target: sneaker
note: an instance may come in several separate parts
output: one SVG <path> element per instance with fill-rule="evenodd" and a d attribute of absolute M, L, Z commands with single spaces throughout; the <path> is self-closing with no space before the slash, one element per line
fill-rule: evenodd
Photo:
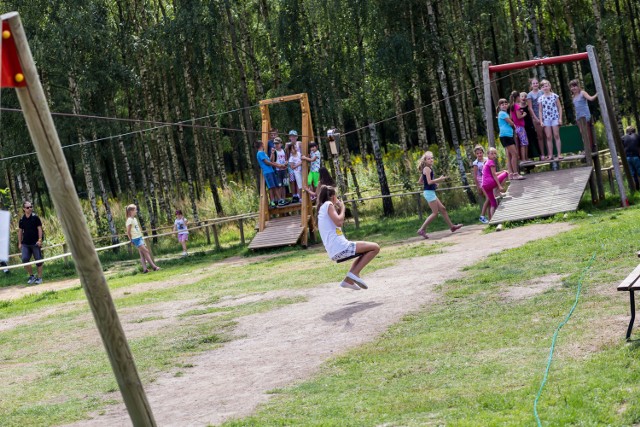
<path fill-rule="evenodd" d="M 33 284 L 36 279 L 34 275 L 30 275 L 28 279 L 27 284 Z"/>
<path fill-rule="evenodd" d="M 345 281 L 343 281 L 340 283 L 340 287 L 355 290 L 361 290 L 361 288 L 355 284 L 352 284 Z"/>
<path fill-rule="evenodd" d="M 347 277 L 351 279 L 357 286 L 363 289 L 368 289 L 368 287 L 364 281 L 358 276 L 350 272 L 348 272 L 347 275 Z"/>
<path fill-rule="evenodd" d="M 454 232 L 459 229 L 463 227 L 463 224 L 457 224 L 455 225 L 450 228 L 451 232 Z"/>
<path fill-rule="evenodd" d="M 276 202 L 274 201 L 272 201 L 269 203 L 269 207 L 272 208 L 276 208 L 277 206 Z"/>
<path fill-rule="evenodd" d="M 489 222 L 489 220 L 484 216 L 480 216 L 479 219 L 480 222 L 484 224 L 490 223 Z"/>
<path fill-rule="evenodd" d="M 6 274 L 9 274 L 10 272 L 10 270 L 9 269 L 5 269 L 2 271 Z"/>
<path fill-rule="evenodd" d="M 285 200 L 283 199 L 282 199 L 278 201 L 277 205 L 280 206 L 285 206 L 287 204 Z"/>
<path fill-rule="evenodd" d="M 34 284 L 42 284 L 43 280 L 42 282 L 42 278 L 36 277 L 33 283 Z"/>
<path fill-rule="evenodd" d="M 299 197 L 296 195 L 295 194 L 292 198 L 292 203 L 299 203 L 300 201 Z"/>
<path fill-rule="evenodd" d="M 183 258 L 184 257 L 188 256 L 188 254 L 185 250 L 182 254 Z"/>

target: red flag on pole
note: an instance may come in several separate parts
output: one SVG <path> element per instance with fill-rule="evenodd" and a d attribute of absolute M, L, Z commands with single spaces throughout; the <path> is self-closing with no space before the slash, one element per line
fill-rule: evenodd
<path fill-rule="evenodd" d="M 1 47 L 0 70 L 0 88 L 9 87 L 22 87 L 26 86 L 26 83 L 18 57 L 16 45 L 8 22 L 2 22 L 2 33 L 0 36 Z"/>

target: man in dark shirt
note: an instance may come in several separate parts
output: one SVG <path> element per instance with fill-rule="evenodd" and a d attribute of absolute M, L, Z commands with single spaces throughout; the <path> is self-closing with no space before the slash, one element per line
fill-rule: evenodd
<path fill-rule="evenodd" d="M 639 182 L 640 168 L 640 136 L 636 133 L 636 129 L 632 126 L 628 126 L 626 129 L 626 135 L 621 138 L 625 149 L 625 153 L 634 182 L 636 191 L 640 188 Z"/>
<path fill-rule="evenodd" d="M 24 201 L 23 206 L 24 216 L 19 220 L 18 241 L 18 249 L 21 250 L 23 263 L 28 263 L 32 257 L 37 261 L 43 258 L 41 249 L 43 233 L 41 219 L 33 213 L 33 204 L 29 201 Z M 25 268 L 29 276 L 27 284 L 42 284 L 42 278 L 43 263 L 37 263 L 37 276 L 33 275 L 32 265 L 26 265 Z"/>

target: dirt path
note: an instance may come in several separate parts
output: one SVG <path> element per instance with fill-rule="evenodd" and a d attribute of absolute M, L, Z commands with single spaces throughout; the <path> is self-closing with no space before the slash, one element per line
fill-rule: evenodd
<path fill-rule="evenodd" d="M 496 233 L 482 234 L 480 226 L 465 227 L 453 236 L 448 232 L 433 233 L 427 244 L 441 239 L 454 245 L 445 247 L 442 254 L 413 258 L 365 276 L 370 288 L 367 292 L 339 289 L 336 283 L 320 284 L 316 288 L 292 292 L 280 291 L 262 294 L 264 299 L 284 294 L 306 296 L 306 301 L 268 312 L 241 318 L 235 333 L 238 338 L 218 349 L 192 358 L 193 367 L 177 378 L 171 371 L 145 387 L 157 424 L 164 426 L 202 426 L 248 415 L 269 398 L 267 391 L 307 379 L 328 359 L 377 337 L 406 314 L 434 301 L 438 296 L 434 290 L 436 285 L 464 275 L 463 268 L 504 249 L 517 247 L 529 241 L 548 237 L 570 229 L 570 225 L 561 223 L 528 226 Z M 124 404 L 108 408 L 104 414 L 73 425 L 80 426 L 131 426 Z"/>

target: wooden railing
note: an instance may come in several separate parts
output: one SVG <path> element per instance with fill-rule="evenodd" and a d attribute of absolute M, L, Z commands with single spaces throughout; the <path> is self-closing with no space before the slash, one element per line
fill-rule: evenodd
<path fill-rule="evenodd" d="M 237 221 L 239 230 L 241 244 L 246 245 L 244 231 L 244 222 L 249 219 L 255 218 L 259 215 L 256 213 L 248 213 L 233 216 L 201 220 L 199 225 L 189 227 L 189 232 L 197 230 L 203 230 L 207 240 L 207 244 L 211 246 L 211 234 L 213 234 L 215 247 L 217 250 L 221 249 L 219 237 L 219 229 L 221 225 Z M 6 269 L 11 269 L 59 259 L 63 257 L 66 264 L 68 261 L 68 257 L 72 255 L 67 249 L 67 242 L 47 246 L 42 248 L 42 251 L 62 247 L 64 253 L 47 258 L 41 260 L 7 266 L 1 268 Z M 143 239 L 147 240 L 167 236 L 178 234 L 178 231 L 173 231 L 173 226 L 163 226 L 153 229 L 147 230 Z M 128 245 L 130 256 L 132 253 L 132 249 L 126 233 L 115 235 L 119 238 L 127 236 L 127 240 L 119 243 L 106 246 L 96 247 L 96 252 L 108 250 Z M 94 243 L 107 239 L 111 239 L 114 236 L 102 236 L 92 239 Z M 22 253 L 9 254 L 9 259 L 14 258 L 20 259 Z M 156 232 L 168 229 L 172 231 L 161 233 Z"/>

